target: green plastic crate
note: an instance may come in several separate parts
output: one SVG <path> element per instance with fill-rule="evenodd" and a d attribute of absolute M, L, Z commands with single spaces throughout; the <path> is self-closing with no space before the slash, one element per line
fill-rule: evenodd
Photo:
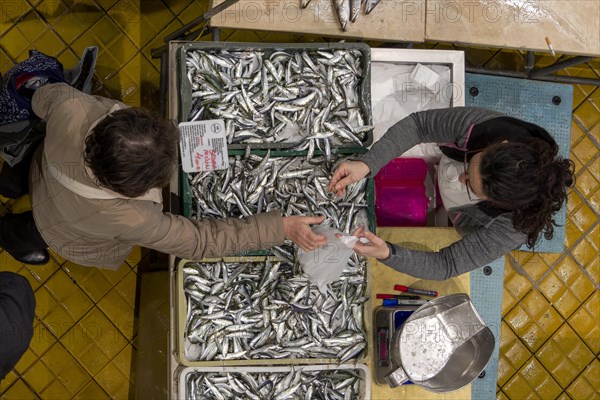
<path fill-rule="evenodd" d="M 180 177 L 180 197 L 182 201 L 182 211 L 184 216 L 189 218 L 192 214 L 193 200 L 186 174 L 180 169 L 179 179 Z M 368 177 L 366 189 L 367 215 L 370 231 L 375 232 L 376 228 L 375 217 L 375 191 L 374 180 Z M 280 150 L 271 150 L 271 156 L 276 157 L 306 157 L 306 152 Z M 363 153 L 367 149 L 358 148 L 348 149 L 338 149 L 337 153 L 349 155 Z M 246 256 L 263 256 L 272 255 L 271 251 L 265 250 L 260 250 L 239 254 Z M 240 155 L 244 154 L 245 150 L 231 150 L 227 153 L 231 156 Z M 268 150 L 251 150 L 252 154 L 264 156 Z"/>

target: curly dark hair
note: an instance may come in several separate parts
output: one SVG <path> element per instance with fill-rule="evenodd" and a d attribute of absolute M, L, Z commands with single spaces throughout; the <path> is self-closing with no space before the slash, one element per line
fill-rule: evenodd
<path fill-rule="evenodd" d="M 178 129 L 173 123 L 143 108 L 128 108 L 114 112 L 99 122 L 85 140 L 85 150 L 84 159 L 86 164 L 95 175 L 100 185 L 120 194 L 132 198 L 141 196 L 153 188 L 162 188 L 168 184 L 172 176 L 177 160 Z"/>
<path fill-rule="evenodd" d="M 512 218 L 515 228 L 527 235 L 527 245 L 532 248 L 542 232 L 546 239 L 552 239 L 555 225 L 554 214 L 561 208 L 567 197 L 567 188 L 574 186 L 574 163 L 570 160 L 557 156 L 558 146 L 536 138 L 523 141 L 497 143 L 488 147 L 482 157 L 480 168 L 484 192 L 493 206 L 512 211 Z"/>

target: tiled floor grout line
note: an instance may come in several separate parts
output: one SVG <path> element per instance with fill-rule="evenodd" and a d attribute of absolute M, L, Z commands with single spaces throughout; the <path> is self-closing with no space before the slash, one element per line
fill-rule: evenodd
<path fill-rule="evenodd" d="M 515 334 L 513 329 L 507 324 L 506 324 L 508 327 L 513 333 L 518 340 L 523 344 L 529 353 L 529 357 L 525 360 L 519 368 L 516 368 L 514 373 L 507 379 L 504 385 L 509 382 L 512 378 L 518 374 L 520 369 L 529 361 L 534 357 L 534 354 L 525 343 L 522 342 L 519 337 Z M 511 367 L 515 367 L 513 366 L 511 364 Z"/>
<path fill-rule="evenodd" d="M 184 11 L 191 6 L 194 2 L 195 1 L 191 1 L 184 7 L 180 13 L 176 15 L 176 19 L 184 26 L 189 23 L 184 22 L 181 18 L 180 18 Z M 206 10 L 202 9 L 201 13 L 200 13 L 192 18 L 192 20 L 199 17 L 205 12 L 209 9 L 207 7 Z M 175 14 L 173 10 L 172 11 L 170 7 L 168 7 L 170 11 L 174 14 Z M 222 41 L 226 41 L 226 39 L 222 39 Z M 172 32 L 170 32 L 166 34 L 170 34 Z"/>
<path fill-rule="evenodd" d="M 126 274 L 121 280 L 117 281 L 109 291 L 97 302 L 94 301 L 81 286 L 75 282 L 74 283 L 90 300 L 94 305 L 78 319 L 73 324 L 70 328 L 58 337 L 50 330 L 42 318 L 38 318 L 44 326 L 57 340 L 57 342 L 44 351 L 42 354 L 38 355 L 38 360 L 42 358 L 56 343 L 60 343 L 63 348 L 76 360 L 79 358 L 73 352 L 63 344 L 61 340 L 72 329 L 88 314 L 95 308 L 105 316 L 117 330 L 126 340 L 127 344 L 122 348 L 111 358 L 107 357 L 109 360 L 99 372 L 108 365 L 130 343 L 132 339 L 126 337 L 123 333 L 102 310 L 98 305 L 99 301 L 106 296 L 111 289 L 112 291 L 120 281 L 125 278 Z M 78 363 L 95 382 L 104 390 L 103 386 L 95 379 L 95 374 L 90 373 L 84 365 L 80 363 Z M 46 281 L 46 282 L 61 268 L 70 279 L 72 277 L 67 273 L 61 265 Z M 48 290 L 56 301 L 54 293 Z M 26 382 L 25 378 L 22 375 L 21 379 Z M 46 285 L 41 285 L 41 287 Z"/>
<path fill-rule="evenodd" d="M 484 68 L 501 52 L 501 49 L 497 49 L 491 57 L 479 67 Z"/>
<path fill-rule="evenodd" d="M 600 159 L 600 151 L 599 151 L 592 156 L 589 161 L 587 161 L 584 165 L 582 162 L 582 166 L 578 172 L 577 170 L 575 174 L 576 176 L 576 181 L 574 182 L 577 182 L 577 176 L 588 170 L 599 157 Z M 576 186 L 575 185 L 572 189 L 573 190 L 574 190 L 582 197 L 583 201 L 587 202 L 587 198 L 582 194 Z M 579 163 L 580 162 L 582 161 L 578 159 Z M 598 148 L 600 148 L 600 145 L 598 145 Z"/>
<path fill-rule="evenodd" d="M 530 357 L 525 360 L 521 366 L 508 378 L 506 382 L 508 383 L 514 376 L 518 374 L 521 368 L 525 365 L 533 358 L 537 361 L 548 374 L 557 384 L 564 393 L 565 389 L 562 386 L 555 378 L 551 371 L 549 371 L 539 358 L 538 359 L 537 354 L 544 345 L 549 342 L 557 331 L 565 324 L 567 324 L 567 320 L 563 318 L 563 323 L 553 332 L 549 336 L 546 340 L 539 345 L 535 351 L 529 348 L 529 346 L 523 340 L 517 332 L 508 324 L 506 324 L 508 328 L 512 331 L 515 336 L 525 347 L 530 354 Z M 550 304 L 556 311 L 562 318 L 562 315 L 556 310 L 552 304 Z M 585 371 L 585 366 L 584 369 L 579 373 Z M 567 387 L 567 388 L 572 383 L 571 381 Z"/>
<path fill-rule="evenodd" d="M 112 321 L 108 315 L 106 315 L 98 305 L 111 291 L 115 289 L 118 284 L 123 281 L 129 272 L 127 272 L 121 279 L 117 280 L 107 292 L 96 301 L 92 299 L 83 287 L 79 285 L 75 279 L 74 284 L 84 293 L 93 304 L 93 305 L 74 325 L 77 323 L 95 307 L 106 317 L 108 321 L 110 321 L 125 338 L 127 338 L 123 333 Z M 67 271 L 61 266 L 61 267 L 67 276 L 71 277 Z M 62 339 L 67 332 L 60 336 Z M 132 270 L 130 266 L 127 263 L 127 267 Z M 96 268 L 94 267 L 84 267 L 87 268 Z"/>
<path fill-rule="evenodd" d="M 536 281 L 524 270 L 526 276 L 532 284 L 530 291 L 535 289 L 546 298 L 543 292 L 539 289 L 538 282 L 541 282 L 545 277 L 551 273 L 553 269 L 569 255 L 570 255 L 584 273 L 590 278 L 592 278 L 587 271 L 572 254 L 570 249 L 576 247 L 581 241 L 585 239 L 585 235 L 597 225 L 600 221 L 595 221 L 595 223 L 583 233 L 573 245 L 569 248 L 565 248 L 565 251 L 561 255 L 540 278 Z M 512 331 L 516 338 L 522 342 L 531 355 L 523 364 L 524 366 L 533 356 L 548 373 L 555 380 L 553 375 L 536 356 L 536 352 L 545 345 L 560 328 L 566 323 L 570 328 L 574 330 L 577 335 L 591 352 L 595 353 L 589 346 L 586 341 L 582 339 L 569 323 L 568 320 L 577 310 L 581 308 L 587 299 L 581 301 L 579 307 L 575 310 L 566 318 L 557 310 L 548 298 L 549 303 L 563 320 L 563 323 L 540 345 L 536 351 L 532 351 L 522 339 L 517 332 L 515 332 L 509 324 L 505 325 Z M 525 296 L 524 294 L 505 314 L 509 313 L 519 305 Z M 509 253 L 509 258 L 508 262 L 512 262 L 522 268 L 519 262 L 514 258 L 513 254 Z M 585 367 L 567 386 L 567 389 L 575 380 L 579 375 L 585 371 Z M 518 372 L 518 370 L 507 379 L 508 383 Z M 514 266 L 510 266 L 518 273 L 520 272 Z M 563 389 L 561 384 L 557 383 L 566 394 L 566 389 Z M 577 193 L 584 199 L 586 198 Z M 595 280 L 591 279 L 592 283 Z M 588 298 L 593 295 L 593 292 Z M 502 319 L 504 322 L 504 315 Z"/>
<path fill-rule="evenodd" d="M 5 32 L 0 35 L 0 39 L 2 39 L 5 35 L 5 34 L 9 32 L 17 26 L 22 20 L 27 15 L 35 9 L 35 8 L 31 3 L 29 0 L 25 0 L 25 3 L 30 6 L 30 10 L 27 11 L 20 16 L 14 21 L 12 23 L 5 31 Z M 11 61 L 11 62 L 15 63 L 15 61 L 10 54 L 9 54 L 5 51 L 4 51 Z"/>
<path fill-rule="evenodd" d="M 71 276 L 67 273 L 61 265 L 46 281 L 47 282 L 50 278 L 56 274 L 58 270 L 62 270 L 70 279 L 77 288 L 83 292 L 83 293 L 95 306 L 96 304 L 76 281 L 73 280 Z M 80 322 L 83 317 L 88 314 L 93 307 L 93 306 L 83 314 L 80 318 L 76 319 L 72 326 L 68 330 L 64 332 L 59 336 L 54 335 L 57 339 L 59 341 L 76 325 Z M 46 288 L 46 290 L 50 293 L 52 297 L 59 305 L 62 304 L 58 300 L 53 292 Z M 44 323 L 45 327 L 52 332 L 45 322 Z M 47 285 L 43 284 L 36 291 Z M 43 322 L 42 318 L 39 319 Z"/>
<path fill-rule="evenodd" d="M 574 330 L 576 334 L 594 355 L 596 355 L 596 353 L 588 344 L 583 337 L 580 336 L 573 326 L 569 323 L 568 319 L 570 318 L 578 311 L 583 307 L 588 300 L 592 298 L 597 290 L 594 290 L 587 298 L 580 302 L 579 306 L 573 311 L 569 317 L 565 319 L 565 322 Z"/>
<path fill-rule="evenodd" d="M 600 142 L 592 135 L 591 135 L 590 131 L 583 123 L 577 115 L 573 114 L 573 119 L 578 126 L 590 140 L 596 147 L 600 148 Z"/>
<path fill-rule="evenodd" d="M 67 43 L 61 35 L 57 32 L 56 31 L 52 23 L 48 22 L 48 21 L 45 16 L 41 13 L 39 11 L 37 8 L 32 6 L 32 10 L 30 10 L 36 13 L 34 14 L 37 14 L 41 21 L 43 21 L 47 29 L 48 29 L 55 33 L 59 40 L 66 48 L 70 48 L 70 44 Z M 65 17 L 67 14 L 66 12 L 61 18 L 61 19 Z"/>
<path fill-rule="evenodd" d="M 564 317 L 554 306 L 552 302 L 548 299 L 550 306 L 555 309 L 559 316 L 563 319 L 563 323 L 540 345 L 536 351 L 531 351 L 523 341 L 521 337 L 513 330 L 511 326 L 507 324 L 508 327 L 515 335 L 526 347 L 530 352 L 554 380 L 554 375 L 551 373 L 537 356 L 537 352 L 547 343 L 560 328 L 566 324 L 570 327 L 585 346 L 589 349 L 592 354 L 595 354 L 594 350 L 588 345 L 587 341 L 582 338 L 569 322 L 569 318 L 574 315 L 577 311 L 583 307 L 586 301 L 594 295 L 594 290 L 587 298 L 579 302 L 579 306 L 567 317 Z M 564 389 L 561 384 L 557 382 L 557 384 L 562 388 L 564 393 L 586 369 L 585 366 L 569 383 Z M 576 261 L 578 265 L 583 271 L 585 273 L 587 272 L 572 255 L 570 256 Z M 565 252 L 571 254 L 570 249 L 566 249 Z M 553 264 L 558 265 L 559 260 Z M 545 297 L 544 293 L 540 291 L 541 294 Z M 520 299 L 515 306 L 521 302 Z M 597 220 L 595 224 L 599 224 Z M 510 377 L 514 376 L 514 374 Z"/>
<path fill-rule="evenodd" d="M 570 314 L 568 317 L 564 317 L 560 312 L 560 311 L 556 309 L 550 299 L 546 298 L 545 294 L 541 291 L 538 288 L 538 290 L 542 295 L 556 311 L 564 321 L 561 325 L 568 324 L 582 341 L 590 350 L 593 354 L 594 353 L 594 349 L 590 348 L 586 341 L 583 339 L 571 325 L 568 320 L 584 305 L 587 300 L 593 296 L 595 291 L 592 292 L 587 298 L 582 300 L 579 302 L 579 306 L 574 310 Z M 566 255 L 570 255 L 572 259 L 576 262 L 582 271 L 582 272 L 588 276 L 592 282 L 594 281 L 588 274 L 586 269 L 582 267 L 578 260 L 572 255 L 570 250 L 566 248 L 565 253 L 569 253 Z M 553 266 L 551 270 L 547 271 L 550 272 L 561 260 L 565 257 L 561 257 Z M 513 309 L 520 303 L 522 299 L 521 298 L 513 307 Z M 596 286 L 596 290 L 598 290 L 598 285 L 594 285 Z M 547 341 L 540 346 L 540 348 L 547 342 Z M 521 338 L 513 331 L 517 337 Z M 598 221 L 596 221 L 596 224 L 598 224 Z M 540 281 L 544 279 L 540 278 Z M 559 328 L 557 330 L 561 328 L 559 326 Z M 552 335 L 551 335 L 549 339 L 550 339 Z M 592 229 L 594 228 L 589 228 Z"/>
<path fill-rule="evenodd" d="M 82 315 L 82 317 L 75 321 L 71 327 L 68 330 L 58 337 L 57 337 L 47 325 L 42 318 L 35 316 L 35 317 L 44 327 L 57 341 L 49 347 L 43 352 L 41 354 L 37 354 L 37 360 L 42 362 L 46 365 L 43 361 L 41 361 L 43 356 L 45 355 L 58 343 L 67 351 L 80 366 L 84 368 L 90 377 L 93 378 L 92 374 L 89 373 L 82 364 L 77 361 L 78 359 L 60 340 L 80 321 L 83 317 L 89 313 L 93 307 L 91 307 L 87 312 Z M 57 268 L 55 272 L 49 276 L 44 283 L 40 285 L 40 287 L 36 291 L 45 286 L 45 282 L 46 282 L 60 269 L 62 269 L 62 265 L 61 267 Z M 25 374 L 19 376 L 29 388 L 31 388 L 26 379 Z M 50 292 L 55 301 L 58 300 L 54 297 L 54 293 L 47 289 L 46 290 Z M 86 296 L 88 295 L 83 289 L 76 284 Z M 58 376 L 53 373 L 55 380 L 58 380 Z M 42 388 L 42 392 L 49 387 L 50 384 L 43 389 Z M 29 371 L 29 368 L 33 366 L 35 363 L 28 367 L 27 371 Z M 31 390 L 37 394 L 37 391 Z"/>
<path fill-rule="evenodd" d="M 600 71 L 596 71 L 594 67 L 592 65 L 590 61 L 589 61 L 584 64 L 599 78 L 600 78 Z"/>
<path fill-rule="evenodd" d="M 514 268 L 514 264 L 517 264 L 522 269 L 526 272 L 520 264 L 513 256 L 510 252 L 507 255 L 507 262 L 511 262 L 511 268 L 515 269 L 515 271 L 521 275 L 522 275 L 519 271 Z M 521 301 L 526 295 L 525 293 L 520 299 L 515 299 L 515 304 L 511 307 L 501 316 L 501 320 L 504 321 L 504 316 L 509 314 L 511 312 L 519 305 Z M 533 281 L 532 277 L 530 277 L 528 273 L 525 273 L 525 276 L 529 279 L 533 287 Z M 531 291 L 531 289 L 527 292 Z M 504 287 L 504 282 L 503 285 Z"/>
<path fill-rule="evenodd" d="M 600 91 L 600 87 L 597 87 L 589 93 L 581 103 L 575 108 L 573 108 L 573 115 L 575 115 L 575 110 L 576 112 L 578 108 L 582 106 L 584 102 L 592 97 L 593 94 L 599 91 Z M 600 105 L 596 104 L 593 100 L 591 101 L 590 101 L 596 110 L 600 111 L 598 108 Z"/>
<path fill-rule="evenodd" d="M 99 373 L 108 365 L 129 345 L 134 347 L 132 342 L 135 337 L 128 338 L 124 333 L 98 305 L 101 300 L 108 295 L 110 291 L 115 289 L 118 284 L 123 281 L 129 272 L 128 272 L 111 287 L 97 302 L 93 300 L 83 288 L 71 276 L 61 264 L 59 267 L 40 284 L 36 291 L 46 286 L 45 284 L 61 269 L 73 282 L 82 293 L 89 299 L 93 306 L 78 319 L 73 324 L 69 329 L 57 337 L 47 325 L 43 318 L 35 317 L 44 328 L 56 339 L 55 343 L 40 354 L 36 354 L 38 362 L 43 356 L 47 354 L 50 349 L 58 343 L 69 353 L 85 371 L 90 378 L 81 389 L 78 393 L 85 388 L 92 380 L 106 393 L 103 386 L 96 380 L 96 374 L 92 374 L 85 366 L 77 361 L 78 357 L 67 347 L 62 343 L 61 339 L 65 337 L 79 322 L 95 308 L 109 321 L 114 326 L 118 333 L 124 337 L 126 343 L 124 347 L 117 351 L 115 355 L 107 361 L 107 363 L 97 372 Z M 15 380 L 3 393 L 9 390 L 18 380 L 22 380 L 25 385 L 37 396 L 37 392 L 29 385 L 25 376 L 14 371 L 17 376 Z M 60 305 L 53 291 L 46 288 L 53 299 Z M 47 389 L 52 382 L 50 382 L 41 392 Z M 57 375 L 54 375 L 55 380 L 59 380 Z M 132 270 L 131 266 L 127 263 L 127 267 Z M 131 377 L 127 378 L 131 381 Z M 28 367 L 35 365 L 35 363 Z M 110 396 L 107 392 L 109 398 Z"/>
<path fill-rule="evenodd" d="M 593 89 L 589 92 L 591 93 L 586 94 L 577 104 L 573 103 L 573 104 L 572 108 L 573 112 L 583 104 L 590 96 L 594 91 L 594 89 Z M 581 86 L 587 86 L 585 85 L 573 85 L 575 88 L 575 86 L 579 88 L 583 93 L 584 91 L 585 90 L 581 89 Z"/>
<path fill-rule="evenodd" d="M 584 240 L 586 236 L 595 226 L 599 224 L 598 220 L 593 223 L 591 227 L 581 234 L 579 238 L 568 248 L 565 245 L 565 249 L 561 255 L 550 267 L 538 280 L 539 283 L 544 280 L 554 269 L 557 266 L 569 255 L 577 264 L 582 271 L 590 278 L 590 276 L 587 271 L 572 254 L 570 249 L 575 247 Z"/>
<path fill-rule="evenodd" d="M 102 385 L 96 379 L 96 375 L 100 373 L 107 366 L 114 360 L 127 345 L 118 351 L 113 357 L 109 359 L 106 363 L 97 373 L 93 374 L 86 368 L 84 364 L 80 363 L 78 360 L 78 356 L 72 353 L 70 349 L 65 346 L 59 339 L 56 343 L 60 343 L 63 348 L 75 359 L 78 365 L 82 367 L 82 369 L 89 375 L 90 379 L 76 394 L 81 392 L 92 380 L 110 397 L 110 396 L 106 391 Z M 90 312 L 86 313 L 85 312 L 84 316 Z M 64 338 L 64 335 L 60 336 Z M 25 381 L 25 378 L 22 379 Z"/>
<path fill-rule="evenodd" d="M 584 99 L 581 100 L 578 104 L 573 106 L 573 117 L 575 117 L 575 111 L 580 107 L 598 90 L 600 90 L 600 88 L 596 87 L 598 88 L 593 89 L 590 93 L 586 95 Z M 577 86 L 581 86 L 583 85 L 579 85 Z M 586 129 L 588 128 L 583 127 Z"/>

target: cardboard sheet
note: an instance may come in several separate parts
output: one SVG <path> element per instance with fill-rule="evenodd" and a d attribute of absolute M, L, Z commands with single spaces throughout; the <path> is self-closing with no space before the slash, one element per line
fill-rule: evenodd
<path fill-rule="evenodd" d="M 549 38 L 555 53 L 561 53 L 596 56 L 600 55 L 600 1 L 580 0 L 507 0 L 484 1 L 463 0 L 450 2 L 446 0 L 427 0 L 427 8 L 426 39 L 432 41 L 458 42 L 473 45 L 525 49 L 551 53 L 545 38 Z"/>

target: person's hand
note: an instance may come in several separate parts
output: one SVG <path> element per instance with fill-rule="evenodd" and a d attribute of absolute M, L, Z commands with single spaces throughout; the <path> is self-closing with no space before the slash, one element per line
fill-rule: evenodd
<path fill-rule="evenodd" d="M 346 186 L 352 183 L 359 181 L 368 175 L 370 171 L 369 165 L 361 161 L 346 161 L 339 164 L 332 177 L 328 186 L 328 190 L 331 192 L 335 192 L 340 197 L 344 195 Z"/>
<path fill-rule="evenodd" d="M 378 259 L 385 259 L 389 257 L 390 250 L 386 242 L 371 232 L 366 230 L 364 226 L 355 230 L 352 235 L 359 238 L 358 242 L 353 246 L 353 250 L 360 256 L 367 256 L 374 257 Z M 364 243 L 364 239 L 368 240 L 368 243 Z M 364 237 L 363 241 L 360 240 Z"/>
<path fill-rule="evenodd" d="M 290 216 L 283 218 L 284 231 L 286 238 L 290 239 L 306 252 L 314 250 L 327 244 L 327 240 L 325 236 L 314 233 L 310 227 L 311 224 L 320 224 L 325 218 L 325 216 Z"/>

